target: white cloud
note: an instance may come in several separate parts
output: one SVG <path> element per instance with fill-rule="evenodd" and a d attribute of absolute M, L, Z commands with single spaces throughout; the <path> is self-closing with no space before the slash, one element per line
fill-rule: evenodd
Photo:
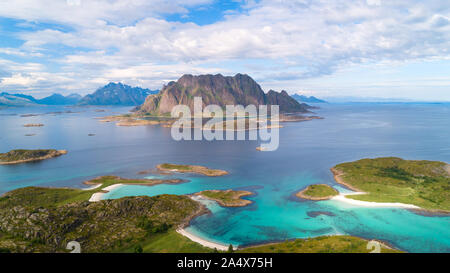
<path fill-rule="evenodd" d="M 51 45 L 63 45 L 76 48 L 74 51 L 56 60 L 64 76 L 91 83 L 77 86 L 91 86 L 105 80 L 119 80 L 154 86 L 170 79 L 176 79 L 183 73 L 243 72 L 257 75 L 260 79 L 272 82 L 282 82 L 329 75 L 347 66 L 354 64 L 385 62 L 407 62 L 417 60 L 449 58 L 450 38 L 450 2 L 442 0 L 420 1 L 382 0 L 290 1 L 249 1 L 245 4 L 243 13 L 227 12 L 225 19 L 212 24 L 202 26 L 192 23 L 169 22 L 161 18 L 162 13 L 187 13 L 186 8 L 211 2 L 207 0 L 181 1 L 145 0 L 115 1 L 72 1 L 67 2 L 29 1 L 21 0 L 10 6 L 0 1 L 0 16 L 13 17 L 27 20 L 50 21 L 70 26 L 74 29 L 68 32 L 57 29 L 48 29 L 18 34 L 25 42 L 20 52 L 35 52 L 52 50 Z M 246 71 L 237 71 L 220 64 L 232 60 L 244 63 L 248 60 L 264 60 L 270 65 L 251 68 Z M 89 52 L 77 48 L 88 48 Z"/>

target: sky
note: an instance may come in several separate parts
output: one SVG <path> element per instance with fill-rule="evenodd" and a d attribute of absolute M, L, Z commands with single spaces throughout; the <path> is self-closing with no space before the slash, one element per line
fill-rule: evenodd
<path fill-rule="evenodd" d="M 0 92 L 29 94 L 39 98 L 55 93 L 69 94 L 73 93 L 86 94 L 112 81 L 158 90 L 169 81 L 176 80 L 184 74 L 221 74 L 231 76 L 240 73 L 248 74 L 258 82 L 265 91 L 272 89 L 326 98 L 336 98 L 427 101 L 450 101 L 450 1 L 446 0 L 260 0 L 119 0 L 0 0 Z"/>

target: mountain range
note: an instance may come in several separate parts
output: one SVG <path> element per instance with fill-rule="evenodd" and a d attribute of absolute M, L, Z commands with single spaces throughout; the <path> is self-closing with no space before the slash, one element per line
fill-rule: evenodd
<path fill-rule="evenodd" d="M 90 94 L 83 97 L 78 94 L 71 94 L 66 96 L 56 93 L 41 99 L 37 99 L 30 95 L 18 94 L 0 93 L 0 106 L 22 106 L 45 105 L 112 105 L 135 106 L 142 104 L 147 96 L 151 94 L 155 94 L 159 92 L 158 90 L 143 89 L 139 87 L 133 87 L 119 83 L 110 83 L 105 86 L 96 90 L 93 94 Z"/>
<path fill-rule="evenodd" d="M 155 94 L 159 92 L 158 90 L 143 89 L 139 87 L 133 87 L 120 83 L 110 83 L 103 87 L 98 89 L 92 94 L 87 95 L 81 99 L 78 103 L 78 105 L 115 105 L 132 106 L 136 106 L 142 104 L 145 100 L 148 95 Z"/>
<path fill-rule="evenodd" d="M 291 97 L 300 102 L 307 103 L 326 103 L 326 101 L 324 100 L 319 99 L 313 96 L 306 96 L 298 94 L 293 94 Z"/>
<path fill-rule="evenodd" d="M 286 91 L 278 92 L 271 90 L 265 94 L 260 85 L 249 76 L 244 74 L 237 74 L 232 77 L 219 74 L 213 75 L 201 75 L 195 76 L 187 74 L 175 81 L 170 82 L 157 94 L 148 96 L 144 104 L 135 109 L 142 114 L 163 115 L 169 114 L 174 106 L 181 104 L 188 105 L 192 112 L 194 103 L 194 97 L 198 96 L 202 97 L 203 105 L 215 104 L 223 108 L 227 105 L 241 105 L 245 106 L 252 104 L 257 106 L 262 105 L 279 105 L 280 112 L 307 112 L 309 107 L 307 104 L 300 103 L 288 95 Z"/>
<path fill-rule="evenodd" d="M 4 92 L 0 94 L 0 105 L 5 106 L 21 106 L 44 105 L 72 105 L 77 103 L 82 97 L 78 94 L 71 94 L 67 96 L 64 96 L 60 94 L 54 94 L 50 96 L 46 97 L 42 99 L 35 99 L 33 96 L 20 94 L 11 94 Z"/>
<path fill-rule="evenodd" d="M 216 104 L 223 108 L 227 105 L 241 105 L 246 106 L 250 104 L 257 105 L 279 105 L 280 112 L 288 113 L 301 112 L 307 112 L 310 106 L 303 102 L 326 102 L 313 97 L 307 97 L 296 94 L 291 97 L 286 91 L 277 92 L 272 90 L 265 93 L 257 82 L 247 75 L 239 73 L 232 77 L 219 74 L 213 75 L 208 74 L 195 76 L 188 74 L 184 75 L 176 81 L 169 82 L 161 91 L 129 86 L 125 84 L 112 82 L 98 89 L 93 93 L 82 97 L 78 94 L 73 94 L 66 96 L 56 94 L 40 99 L 36 99 L 30 95 L 18 94 L 0 93 L 0 106 L 60 105 L 106 105 L 137 106 L 136 110 L 142 113 L 158 115 L 167 115 L 175 105 L 184 104 L 193 109 L 193 98 L 201 95 L 204 105 Z"/>

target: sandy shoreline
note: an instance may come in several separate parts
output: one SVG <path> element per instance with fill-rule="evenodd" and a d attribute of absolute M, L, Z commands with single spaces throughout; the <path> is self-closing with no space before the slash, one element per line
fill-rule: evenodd
<path fill-rule="evenodd" d="M 354 191 L 350 193 L 341 193 L 338 195 L 331 198 L 330 200 L 334 200 L 358 206 L 366 207 L 370 207 L 374 208 L 379 207 L 402 208 L 409 209 L 418 209 L 422 210 L 423 209 L 415 205 L 409 204 L 400 203 L 378 202 L 363 201 L 347 198 L 346 199 L 346 195 L 353 195 L 368 194 L 360 190 L 353 186 L 346 183 L 341 177 L 344 173 L 339 171 L 334 168 L 331 168 L 335 181 L 339 184 L 343 185 L 348 188 Z"/>
<path fill-rule="evenodd" d="M 214 249 L 215 248 L 218 250 L 222 251 L 226 251 L 228 250 L 228 246 L 223 244 L 216 243 L 209 241 L 206 240 L 189 232 L 182 228 L 180 228 L 176 230 L 176 232 L 186 237 L 192 241 L 193 241 L 202 245 L 203 246 Z M 232 248 L 236 249 L 235 247 Z"/>
<path fill-rule="evenodd" d="M 331 198 L 330 200 L 333 200 L 342 202 L 357 206 L 368 207 L 377 208 L 375 207 L 396 208 L 417 209 L 421 209 L 420 207 L 410 204 L 399 203 L 379 202 L 362 201 L 348 198 L 345 196 L 350 195 L 354 195 L 367 194 L 364 192 L 354 192 L 352 193 L 341 193 L 338 195 Z"/>
<path fill-rule="evenodd" d="M 86 188 L 82 188 L 82 190 L 89 191 L 87 190 L 92 190 L 98 188 L 102 186 L 102 184 L 97 184 Z"/>
<path fill-rule="evenodd" d="M 223 251 L 227 251 L 229 246 L 229 245 L 222 244 L 209 241 L 191 233 L 184 229 L 188 226 L 191 219 L 203 214 L 209 210 L 202 204 L 201 200 L 209 200 L 199 195 L 189 195 L 188 197 L 195 201 L 200 203 L 202 207 L 202 209 L 191 218 L 177 228 L 176 232 L 186 237 L 192 241 L 197 243 L 205 247 L 212 248 L 212 249 L 216 248 L 218 250 Z M 234 249 L 237 249 L 237 246 L 233 246 Z"/>
<path fill-rule="evenodd" d="M 101 192 L 97 192 L 93 194 L 89 200 L 89 202 L 97 202 L 102 200 L 104 194 L 107 193 L 112 190 L 120 187 L 124 185 L 125 184 L 115 184 L 104 188 Z"/>

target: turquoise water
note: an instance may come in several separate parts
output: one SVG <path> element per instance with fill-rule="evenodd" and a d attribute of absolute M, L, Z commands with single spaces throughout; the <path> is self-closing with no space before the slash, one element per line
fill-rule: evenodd
<path fill-rule="evenodd" d="M 342 187 L 337 186 L 329 169 L 339 163 L 368 157 L 397 156 L 407 159 L 437 160 L 450 162 L 450 104 L 330 104 L 322 106 L 316 113 L 326 119 L 299 123 L 286 123 L 280 132 L 280 148 L 274 152 L 259 152 L 254 149 L 259 145 L 259 141 L 187 141 L 175 142 L 170 137 L 170 129 L 157 126 L 137 127 L 118 127 L 113 124 L 97 122 L 93 117 L 127 110 L 123 108 L 108 108 L 108 113 L 98 113 L 92 108 L 81 108 L 80 113 L 32 117 L 6 116 L 19 110 L 10 109 L 0 110 L 0 152 L 16 148 L 50 148 L 69 149 L 69 155 L 33 164 L 10 166 L 0 166 L 0 193 L 28 185 L 83 187 L 82 181 L 99 175 L 112 174 L 128 177 L 146 177 L 137 173 L 163 162 L 198 164 L 227 170 L 231 174 L 221 177 L 206 177 L 182 174 L 174 175 L 170 178 L 187 178 L 190 182 L 176 185 L 138 186 L 125 186 L 106 194 L 107 199 L 131 195 L 186 194 L 208 189 L 242 189 L 254 192 L 253 196 L 246 197 L 254 203 L 243 208 L 222 208 L 213 203 L 208 205 L 212 213 L 194 219 L 189 228 L 191 232 L 211 240 L 227 244 L 242 245 L 331 234 L 347 234 L 384 240 L 401 249 L 414 252 L 450 252 L 450 217 L 422 215 L 403 209 L 379 208 L 362 208 L 332 201 L 299 201 L 292 194 L 312 183 L 326 183 L 344 191 Z M 20 125 L 32 122 L 44 122 L 46 127 L 32 128 L 36 136 L 24 137 L 31 130 Z M 94 137 L 88 137 L 87 133 L 96 133 Z M 35 109 L 42 112 L 49 110 Z"/>

